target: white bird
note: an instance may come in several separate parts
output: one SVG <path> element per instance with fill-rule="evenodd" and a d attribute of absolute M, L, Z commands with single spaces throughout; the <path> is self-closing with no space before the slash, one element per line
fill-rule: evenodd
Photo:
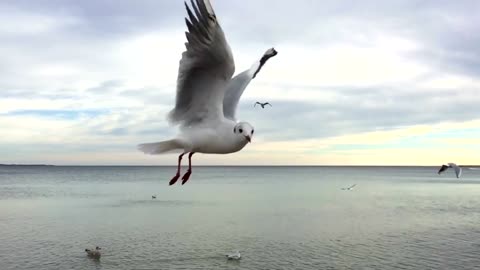
<path fill-rule="evenodd" d="M 454 163 L 448 163 L 448 165 L 442 165 L 438 172 L 438 174 L 440 174 L 447 170 L 449 168 L 454 168 L 457 179 L 458 177 L 459 179 L 462 173 L 462 168 L 458 166 Z"/>
<path fill-rule="evenodd" d="M 353 190 L 356 185 L 357 184 L 355 184 L 351 186 L 346 188 L 340 188 L 343 190 Z"/>
<path fill-rule="evenodd" d="M 239 251 L 235 251 L 235 252 L 228 254 L 224 255 L 226 256 L 228 260 L 239 260 L 241 259 L 241 255 Z"/>
<path fill-rule="evenodd" d="M 101 256 L 101 251 L 100 253 L 101 248 L 97 246 L 95 249 L 85 249 L 85 251 L 89 257 L 99 259 Z"/>
<path fill-rule="evenodd" d="M 140 144 L 137 148 L 147 154 L 161 154 L 173 151 L 182 151 L 178 158 L 178 165 L 176 175 L 170 180 L 169 185 L 174 184 L 180 176 L 181 158 L 188 152 L 189 164 L 188 171 L 182 176 L 182 185 L 188 180 L 192 172 L 191 163 L 191 158 L 194 153 L 225 154 L 240 151 L 246 144 L 250 142 L 254 132 L 253 126 L 246 122 L 236 121 L 236 111 L 239 100 L 243 92 L 250 82 L 255 77 L 267 60 L 278 53 L 272 48 L 267 50 L 261 58 L 250 68 L 232 78 L 235 68 L 231 50 L 226 40 L 222 29 L 214 12 L 209 0 L 191 0 L 191 8 L 185 3 L 187 13 L 186 24 L 188 29 L 186 33 L 187 43 L 185 43 L 186 51 L 182 53 L 178 72 L 175 108 L 167 115 L 171 123 L 180 125 L 180 132 L 174 139 L 152 143 Z"/>

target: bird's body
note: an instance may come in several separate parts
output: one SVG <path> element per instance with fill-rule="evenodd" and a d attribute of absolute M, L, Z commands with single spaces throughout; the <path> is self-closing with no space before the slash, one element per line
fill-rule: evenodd
<path fill-rule="evenodd" d="M 460 178 L 462 173 L 462 168 L 458 166 L 454 163 L 448 163 L 448 165 L 442 165 L 438 172 L 439 176 L 441 174 L 449 168 L 453 168 L 455 172 L 457 178 Z"/>
<path fill-rule="evenodd" d="M 148 154 L 161 154 L 176 151 L 181 152 L 178 158 L 177 174 L 170 180 L 170 186 L 179 179 L 182 156 L 189 152 L 189 168 L 182 178 L 182 185 L 188 180 L 191 174 L 191 157 L 195 152 L 210 154 L 227 154 L 237 152 L 244 148 L 246 144 L 250 142 L 254 132 L 253 126 L 246 122 L 239 122 L 236 118 L 236 111 L 240 97 L 250 82 L 255 77 L 267 60 L 278 53 L 272 48 L 267 50 L 261 58 L 250 68 L 232 78 L 235 69 L 235 65 L 230 47 L 227 42 L 209 0 L 191 0 L 191 8 L 185 3 L 188 16 L 186 20 L 188 31 L 186 35 L 188 41 L 186 45 L 186 51 L 182 53 L 178 74 L 175 108 L 167 115 L 171 123 L 180 125 L 180 132 L 175 138 L 165 141 L 138 145 L 138 149 Z"/>
<path fill-rule="evenodd" d="M 202 125 L 184 128 L 179 135 L 177 140 L 183 147 L 184 151 L 189 152 L 195 152 L 211 154 L 227 154 L 236 152 L 240 150 L 248 143 L 248 139 L 235 136 L 231 136 L 232 132 L 237 124 L 233 121 L 228 119 L 223 119 L 215 125 L 202 126 Z M 247 130 L 247 127 L 243 128 Z"/>
<path fill-rule="evenodd" d="M 357 184 L 355 184 L 351 186 L 346 188 L 342 188 L 342 190 L 346 190 L 350 191 L 353 190 L 356 185 Z"/>
<path fill-rule="evenodd" d="M 257 101 L 254 105 L 255 108 L 258 103 L 260 105 L 263 110 L 266 105 L 270 105 L 272 108 L 272 105 L 268 102 L 262 103 Z"/>
<path fill-rule="evenodd" d="M 99 259 L 101 256 L 101 251 L 100 253 L 101 248 L 97 246 L 95 249 L 85 249 L 85 251 L 87 254 L 87 256 L 92 258 Z"/>
<path fill-rule="evenodd" d="M 228 260 L 239 260 L 241 259 L 241 255 L 239 251 L 235 251 L 235 252 L 228 254 L 224 255 L 226 256 Z"/>

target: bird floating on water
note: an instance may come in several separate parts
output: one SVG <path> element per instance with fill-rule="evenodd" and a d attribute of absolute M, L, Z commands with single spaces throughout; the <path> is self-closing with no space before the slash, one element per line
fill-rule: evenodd
<path fill-rule="evenodd" d="M 355 189 L 353 188 L 357 185 L 355 184 L 351 186 L 346 188 L 341 188 L 341 190 L 350 190 L 348 191 Z"/>
<path fill-rule="evenodd" d="M 235 252 L 228 254 L 225 255 L 228 260 L 239 260 L 241 259 L 241 255 L 239 251 L 235 251 Z"/>
<path fill-rule="evenodd" d="M 270 105 L 272 108 L 272 105 L 268 102 L 262 103 L 257 101 L 254 105 L 255 108 L 258 103 L 262 108 L 263 110 L 266 105 Z"/>
<path fill-rule="evenodd" d="M 448 165 L 442 165 L 438 172 L 439 175 L 445 171 L 449 168 L 454 168 L 457 179 L 458 177 L 459 179 L 462 173 L 462 168 L 458 166 L 454 163 L 448 163 Z"/>
<path fill-rule="evenodd" d="M 237 121 L 236 114 L 237 106 L 241 96 L 248 85 L 256 76 L 268 59 L 278 54 L 274 47 L 267 50 L 258 61 L 253 64 L 251 68 L 244 71 L 232 78 L 235 68 L 234 61 L 230 47 L 226 40 L 222 29 L 209 0 L 191 0 L 191 8 L 185 3 L 187 13 L 186 24 L 188 29 L 186 33 L 187 43 L 185 43 L 186 49 L 182 54 L 178 71 L 175 108 L 167 115 L 171 123 L 180 125 L 180 133 L 173 139 L 160 142 L 141 144 L 137 148 L 147 154 L 161 154 L 174 151 L 180 151 L 176 175 L 170 180 L 169 185 L 176 183 L 180 176 L 181 162 L 183 156 L 188 153 L 189 166 L 187 171 L 182 178 L 182 185 L 188 181 L 192 172 L 192 157 L 193 153 L 224 154 L 233 153 L 241 150 L 250 142 L 254 133 L 254 127 L 247 122 Z"/>
<path fill-rule="evenodd" d="M 97 246 L 96 247 L 95 249 L 85 249 L 85 251 L 89 257 L 93 258 L 98 259 L 101 257 L 101 251 L 100 253 L 101 248 Z"/>

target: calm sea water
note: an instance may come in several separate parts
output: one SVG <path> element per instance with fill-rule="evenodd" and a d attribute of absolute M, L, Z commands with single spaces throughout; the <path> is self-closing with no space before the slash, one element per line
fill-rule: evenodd
<path fill-rule="evenodd" d="M 168 186 L 168 182 L 176 169 L 172 167 L 0 167 L 0 269 L 257 269 L 480 269 L 480 170 L 465 170 L 461 180 L 457 180 L 451 170 L 439 177 L 434 167 L 195 167 L 192 177 L 186 185 Z M 102 246 L 103 252 L 100 260 L 87 259 L 84 248 Z M 223 254 L 239 249 L 243 257 L 241 261 L 227 261 Z M 357 183 L 355 190 L 345 192 L 341 188 Z"/>

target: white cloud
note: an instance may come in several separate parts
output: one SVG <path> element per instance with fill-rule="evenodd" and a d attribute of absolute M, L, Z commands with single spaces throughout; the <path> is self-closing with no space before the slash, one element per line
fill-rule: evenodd
<path fill-rule="evenodd" d="M 52 33 L 66 27 L 74 26 L 82 23 L 82 21 L 77 17 L 65 15 L 59 15 L 54 17 L 25 11 L 13 8 L 8 8 L 4 6 L 0 6 L 0 12 L 2 15 L 0 18 L 0 35 L 20 36 L 25 35 L 39 35 Z"/>
<path fill-rule="evenodd" d="M 279 48 L 280 53 L 278 59 L 274 59 L 275 63 L 269 67 L 270 71 L 266 72 L 262 76 L 264 80 L 275 81 L 285 83 L 291 83 L 300 82 L 305 85 L 338 86 L 366 86 L 382 84 L 389 84 L 411 80 L 429 71 L 428 67 L 404 57 L 398 53 L 396 48 L 391 48 L 388 46 L 380 46 L 361 48 L 343 44 L 337 44 L 326 47 L 319 46 L 315 47 L 305 46 L 304 48 L 297 46 L 291 46 Z"/>
<path fill-rule="evenodd" d="M 451 74 L 441 74 L 441 73 L 436 76 L 432 78 L 427 79 L 419 83 L 417 86 L 421 88 L 430 89 L 457 89 L 462 90 L 466 88 L 469 89 L 473 88 L 476 89 L 480 89 L 480 81 L 475 78 L 461 75 Z"/>
<path fill-rule="evenodd" d="M 112 57 L 123 70 L 121 72 L 125 81 L 133 85 L 163 85 L 175 83 L 181 54 L 185 49 L 183 45 L 185 38 L 183 31 L 179 29 L 180 30 L 149 33 L 143 33 L 140 35 L 132 37 L 118 44 L 112 53 Z"/>

